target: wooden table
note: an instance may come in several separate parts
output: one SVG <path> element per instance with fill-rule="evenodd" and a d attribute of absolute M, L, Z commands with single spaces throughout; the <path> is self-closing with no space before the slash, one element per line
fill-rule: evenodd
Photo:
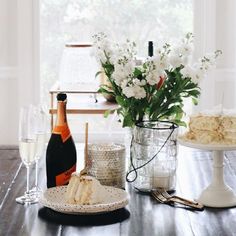
<path fill-rule="evenodd" d="M 89 115 L 98 114 L 102 114 L 102 115 L 108 110 L 113 110 L 117 108 L 119 106 L 115 103 L 109 102 L 101 95 L 96 91 L 97 90 L 87 88 L 83 90 L 76 88 L 61 89 L 58 82 L 57 81 L 49 91 L 50 95 L 50 107 L 49 112 L 51 116 L 51 129 L 53 128 L 54 124 L 54 115 L 57 113 L 56 96 L 59 92 L 63 92 L 70 96 L 72 97 L 68 99 L 67 110 L 67 114 L 91 114 Z M 92 96 L 89 99 L 88 95 Z M 87 94 L 87 97 L 83 96 Z"/>
<path fill-rule="evenodd" d="M 116 214 L 120 214 L 120 218 L 116 219 L 111 217 L 101 216 L 91 219 L 90 223 L 95 225 L 85 226 L 83 218 L 78 217 L 75 226 L 55 223 L 50 222 L 39 216 L 39 211 L 42 211 L 42 206 L 38 204 L 27 206 L 20 205 L 15 202 L 15 198 L 24 193 L 26 182 L 26 170 L 21 164 L 17 149 L 12 149 L 6 147 L 0 150 L 0 236 L 11 235 L 32 235 L 36 236 L 53 235 L 76 235 L 91 236 L 95 235 L 110 236 L 126 235 L 133 236 L 150 236 L 155 235 L 172 236 L 176 235 L 183 236 L 209 236 L 207 235 L 231 236 L 236 235 L 236 208 L 226 208 L 222 209 L 210 208 L 206 208 L 203 212 L 193 211 L 187 209 L 183 207 L 173 207 L 158 203 L 149 196 L 137 193 L 133 190 L 131 186 L 127 185 L 127 191 L 129 192 L 130 202 L 126 209 Z M 198 197 L 204 187 L 206 187 L 210 182 L 212 170 L 211 164 L 212 158 L 209 152 L 180 147 L 178 159 L 178 178 L 176 192 L 179 195 L 192 199 Z M 225 178 L 227 182 L 232 188 L 236 189 L 236 152 L 231 151 L 226 153 L 225 164 Z M 39 178 L 41 187 L 45 188 L 45 159 L 42 158 L 40 163 Z M 117 223 L 110 224 L 112 220 Z M 30 180 L 34 181 L 33 176 Z"/>

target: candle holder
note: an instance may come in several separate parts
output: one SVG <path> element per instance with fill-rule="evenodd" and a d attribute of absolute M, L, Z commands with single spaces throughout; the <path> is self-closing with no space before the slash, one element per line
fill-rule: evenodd
<path fill-rule="evenodd" d="M 100 182 L 100 183 L 104 185 L 111 186 L 119 188 L 125 188 L 125 170 L 126 172 L 125 148 L 123 145 L 115 143 L 103 143 L 99 144 L 88 144 L 88 173 L 93 176 L 97 178 Z"/>
<path fill-rule="evenodd" d="M 131 142 L 129 171 L 127 175 L 127 182 L 133 182 L 134 188 L 139 189 L 137 190 L 148 192 L 159 188 L 163 188 L 168 191 L 174 190 L 176 183 L 177 152 L 176 138 L 177 140 L 177 130 L 178 126 L 172 122 L 162 121 L 144 121 L 136 124 L 136 125 L 133 131 L 132 141 Z"/>

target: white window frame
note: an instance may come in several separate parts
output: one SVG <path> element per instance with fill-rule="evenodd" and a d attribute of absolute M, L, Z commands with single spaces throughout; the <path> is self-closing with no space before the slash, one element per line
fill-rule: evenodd
<path fill-rule="evenodd" d="M 227 109 L 236 109 L 236 93 L 235 95 L 236 85 L 235 81 L 236 75 L 236 66 L 229 63 L 230 61 L 235 62 L 236 56 L 236 48 L 235 44 L 236 32 L 236 18 L 235 14 L 236 2 L 235 0 L 220 1 L 214 0 L 194 0 L 194 24 L 195 46 L 197 49 L 195 54 L 196 58 L 218 49 L 222 50 L 223 54 L 217 64 L 216 69 L 208 75 L 206 79 L 204 79 L 201 86 L 202 90 L 200 102 L 198 107 L 195 107 L 195 110 L 199 110 L 212 109 L 213 107 L 220 106 Z M 235 26 L 230 27 L 229 22 Z"/>

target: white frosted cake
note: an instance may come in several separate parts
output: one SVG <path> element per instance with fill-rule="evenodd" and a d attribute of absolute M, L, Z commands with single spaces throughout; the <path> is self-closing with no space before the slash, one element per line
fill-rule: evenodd
<path fill-rule="evenodd" d="M 207 144 L 236 144 L 236 116 L 232 115 L 215 115 L 199 114 L 190 117 L 189 127 L 189 131 L 184 135 L 184 139 L 190 140 L 198 143 Z"/>
<path fill-rule="evenodd" d="M 90 205 L 94 204 L 101 203 L 104 195 L 105 193 L 104 187 L 102 186 L 98 180 L 91 176 L 85 175 L 80 176 L 78 173 L 73 173 L 67 187 L 66 198 L 66 202 L 72 204 Z"/>

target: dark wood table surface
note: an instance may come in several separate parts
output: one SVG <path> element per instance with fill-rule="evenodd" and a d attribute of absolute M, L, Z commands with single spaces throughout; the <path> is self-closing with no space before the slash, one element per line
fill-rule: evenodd
<path fill-rule="evenodd" d="M 20 205 L 15 202 L 15 198 L 23 194 L 26 186 L 26 168 L 22 166 L 17 148 L 11 147 L 0 147 L 0 236 L 10 235 L 30 235 L 39 236 L 44 235 L 76 235 L 91 236 L 95 235 L 110 236 L 123 235 L 148 236 L 157 235 L 172 236 L 176 235 L 199 236 L 217 235 L 222 236 L 227 236 L 236 235 L 236 208 L 225 208 L 221 209 L 211 208 L 207 208 L 203 211 L 192 211 L 184 207 L 175 207 L 158 203 L 150 196 L 138 193 L 133 190 L 131 186 L 127 185 L 127 189 L 130 199 L 129 205 L 124 209 L 112 215 L 91 216 L 86 218 L 79 216 L 65 215 L 64 217 L 45 208 L 41 204 L 36 204 L 28 206 Z M 210 182 L 212 171 L 211 165 L 212 159 L 210 152 L 203 151 L 180 147 L 179 149 L 176 194 L 192 199 L 197 198 L 201 192 Z M 236 189 L 236 152 L 226 152 L 225 159 L 225 181 L 234 189 Z M 45 189 L 45 161 L 43 157 L 40 162 L 39 177 L 39 185 Z M 34 181 L 34 173 L 31 171 L 31 181 Z"/>

